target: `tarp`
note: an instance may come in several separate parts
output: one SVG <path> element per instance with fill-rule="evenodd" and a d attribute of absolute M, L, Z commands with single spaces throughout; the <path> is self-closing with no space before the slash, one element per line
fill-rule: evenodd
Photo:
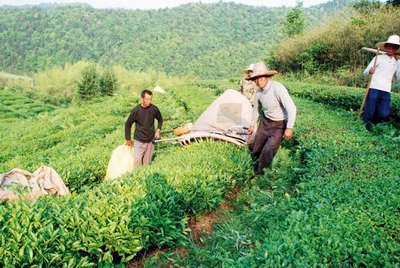
<path fill-rule="evenodd" d="M 154 92 L 155 91 L 162 93 L 165 93 L 165 90 L 161 87 L 158 85 L 154 88 Z"/>
<path fill-rule="evenodd" d="M 233 89 L 227 89 L 224 93 L 215 100 L 201 115 L 194 124 L 191 130 L 194 132 L 199 131 L 212 131 L 225 133 L 231 128 L 236 126 L 249 128 L 252 114 L 252 107 L 248 99 L 238 91 Z"/>
<path fill-rule="evenodd" d="M 50 194 L 58 196 L 68 195 L 69 191 L 58 173 L 53 168 L 43 165 L 41 165 L 35 172 L 31 173 L 25 170 L 15 168 L 8 172 L 9 173 L 0 174 L 0 201 L 13 201 L 21 198 L 29 200 L 36 199 L 41 196 Z"/>
<path fill-rule="evenodd" d="M 254 141 L 255 130 L 252 135 L 247 135 L 247 129 L 249 128 L 252 114 L 252 106 L 249 100 L 239 92 L 233 89 L 227 89 L 223 94 L 213 101 L 211 105 L 204 111 L 193 125 L 189 133 L 175 138 L 165 139 L 165 141 L 178 140 L 183 146 L 191 141 L 204 138 L 209 138 L 227 141 L 239 145 L 247 144 L 248 145 L 252 144 Z M 158 140 L 162 142 L 164 140 Z"/>

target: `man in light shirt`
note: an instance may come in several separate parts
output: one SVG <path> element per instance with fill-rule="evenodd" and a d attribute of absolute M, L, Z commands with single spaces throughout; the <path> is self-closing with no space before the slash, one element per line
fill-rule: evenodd
<path fill-rule="evenodd" d="M 387 119 L 390 114 L 391 91 L 393 75 L 396 74 L 397 79 L 400 80 L 400 63 L 395 54 L 400 47 L 400 37 L 397 35 L 391 35 L 387 41 L 378 43 L 377 45 L 381 50 L 386 51 L 386 54 L 375 56 L 364 71 L 364 75 L 373 75 L 371 79 L 368 93 L 362 117 L 367 130 L 371 132 L 371 124 L 376 124 Z M 376 63 L 374 65 L 376 57 Z"/>
<path fill-rule="evenodd" d="M 247 77 L 242 78 L 239 85 L 239 92 L 241 93 L 248 98 L 252 106 L 254 102 L 254 94 L 257 89 L 257 86 L 254 81 L 245 79 L 252 75 L 253 71 L 254 64 L 252 64 L 246 69 L 242 72 L 247 74 Z"/>
<path fill-rule="evenodd" d="M 281 83 L 268 79 L 278 72 L 268 70 L 264 62 L 257 62 L 254 66 L 252 75 L 246 79 L 250 80 L 254 80 L 258 87 L 254 97 L 254 103 L 251 122 L 248 132 L 250 135 L 254 130 L 258 119 L 261 114 L 261 120 L 256 132 L 254 144 L 252 151 L 253 155 L 258 159 L 258 166 L 256 172 L 263 175 L 263 169 L 270 166 L 274 157 L 278 151 L 283 139 L 290 140 L 293 135 L 293 129 L 296 117 L 296 107 L 287 90 Z"/>

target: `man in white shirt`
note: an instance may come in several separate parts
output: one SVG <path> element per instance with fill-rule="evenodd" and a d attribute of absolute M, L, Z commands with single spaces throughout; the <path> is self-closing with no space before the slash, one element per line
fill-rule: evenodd
<path fill-rule="evenodd" d="M 263 169 L 270 166 L 274 157 L 278 151 L 283 139 L 291 139 L 293 135 L 293 129 L 296 117 L 296 107 L 287 90 L 281 83 L 268 79 L 278 72 L 268 70 L 263 62 L 257 62 L 254 66 L 252 75 L 246 79 L 250 80 L 254 80 L 258 87 L 254 97 L 254 103 L 251 122 L 248 132 L 249 135 L 254 131 L 254 127 L 260 115 L 262 115 L 260 123 L 256 132 L 254 144 L 252 152 L 254 157 L 258 158 L 258 166 L 256 172 L 263 175 Z"/>
<path fill-rule="evenodd" d="M 376 124 L 388 118 L 390 113 L 390 109 L 392 80 L 394 75 L 400 80 L 400 63 L 395 54 L 400 47 L 400 37 L 397 35 L 391 35 L 386 42 L 381 42 L 377 44 L 380 49 L 386 51 L 386 53 L 375 57 L 377 57 L 375 66 L 374 67 L 375 56 L 364 71 L 364 75 L 373 75 L 371 79 L 370 85 L 362 117 L 367 130 L 371 132 L 371 124 Z"/>

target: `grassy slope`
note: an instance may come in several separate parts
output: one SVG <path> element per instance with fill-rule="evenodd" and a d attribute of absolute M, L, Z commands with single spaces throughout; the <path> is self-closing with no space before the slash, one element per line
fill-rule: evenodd
<path fill-rule="evenodd" d="M 66 109 L 58 109 L 27 118 L 20 118 L 10 113 L 6 120 L 1 120 L 1 168 L 18 167 L 32 171 L 42 163 L 49 165 L 61 174 L 70 190 L 79 191 L 65 198 L 42 198 L 36 202 L 1 203 L 0 255 L 4 256 L 0 261 L 4 267 L 19 266 L 23 264 L 57 263 L 61 265 L 71 257 L 74 264 L 117 261 L 110 254 L 125 256 L 120 261 L 125 262 L 143 248 L 169 245 L 187 240 L 182 209 L 196 213 L 214 208 L 222 199 L 222 195 L 229 189 L 249 177 L 252 170 L 247 149 L 222 143 L 214 144 L 210 153 L 210 143 L 196 143 L 186 148 L 177 145 L 157 144 L 155 159 L 152 165 L 128 174 L 126 180 L 115 180 L 99 183 L 106 170 L 106 165 L 112 149 L 123 141 L 123 123 L 132 106 L 138 102 L 137 92 L 97 101 Z M 165 87 L 167 94 L 155 94 L 154 99 L 164 113 L 165 129 L 192 118 L 207 107 L 215 97 L 213 89 L 185 85 L 181 87 Z M 23 97 L 15 95 L 15 101 L 6 105 L 11 107 L 26 101 Z M 50 228 L 52 235 L 51 241 L 45 242 Z M 240 176 L 235 162 L 242 163 Z M 32 257 L 33 252 L 38 253 L 37 258 Z M 116 222 L 122 226 L 115 229 Z M 17 249 L 23 242 L 24 248 Z M 52 223 L 42 225 L 38 222 Z M 29 101 L 25 108 L 30 108 Z M 180 108 L 184 103 L 186 109 Z M 236 176 L 233 180 L 233 169 Z"/>
<path fill-rule="evenodd" d="M 224 264 L 230 266 L 271 266 L 288 264 L 299 265 L 319 264 L 344 266 L 364 263 L 373 266 L 397 263 L 399 258 L 397 239 L 399 233 L 397 197 L 399 193 L 397 182 L 399 178 L 398 164 L 399 154 L 397 149 L 399 145 L 398 131 L 387 125 L 377 126 L 372 134 L 365 131 L 361 122 L 355 120 L 357 115 L 339 110 L 332 110 L 312 102 L 296 99 L 299 112 L 296 129 L 296 141 L 287 143 L 278 156 L 270 173 L 247 186 L 234 205 L 238 209 L 229 216 L 230 220 L 218 225 L 212 238 L 206 247 L 197 247 L 194 243 L 190 248 L 190 254 L 183 260 L 173 260 L 177 265 L 218 267 Z M 41 161 L 58 164 L 58 168 L 70 176 L 90 180 L 84 172 L 91 162 L 99 166 L 90 174 L 101 174 L 91 182 L 100 181 L 112 148 L 120 144 L 122 133 L 121 127 L 126 114 L 137 99 L 125 95 L 113 99 L 65 110 L 61 109 L 28 119 L 18 118 L 2 120 L 1 147 L 1 172 L 6 172 L 12 167 L 26 168 L 31 171 Z M 176 111 L 167 105 L 172 101 L 186 102 L 175 94 L 174 98 L 157 96 L 164 99 L 166 116 L 171 121 L 167 127 L 174 126 L 181 118 L 190 119 L 194 116 L 193 111 Z M 288 192 L 292 197 L 288 200 L 283 197 Z M 157 156 L 163 156 L 164 152 L 158 151 Z M 18 138 L 13 138 L 18 129 Z M 68 147 L 70 151 L 59 150 Z"/>
<path fill-rule="evenodd" d="M 378 267 L 395 265 L 400 259 L 399 232 L 399 187 L 400 173 L 398 166 L 400 155 L 397 148 L 400 144 L 397 131 L 389 124 L 377 125 L 372 134 L 366 131 L 361 121 L 356 121 L 357 116 L 356 112 L 347 112 L 342 110 L 330 109 L 323 105 L 296 98 L 298 110 L 297 125 L 295 129 L 295 144 L 286 144 L 287 148 L 282 148 L 276 158 L 272 169 L 265 176 L 254 181 L 243 191 L 232 205 L 234 209 L 226 212 L 210 237 L 204 236 L 201 244 L 192 243 L 185 258 L 173 257 L 167 252 L 167 260 L 179 267 L 271 267 L 287 266 L 302 267 L 319 265 L 325 267 L 339 266 L 344 267 L 355 266 Z M 153 258 L 148 261 L 148 267 L 161 264 L 159 259 Z"/>
<path fill-rule="evenodd" d="M 84 185 L 96 184 L 104 178 L 108 162 L 113 149 L 125 142 L 123 131 L 125 121 L 131 109 L 139 103 L 139 90 L 134 89 L 133 92 L 122 92 L 115 97 L 86 103 L 65 109 L 42 104 L 43 110 L 35 110 L 40 101 L 33 101 L 25 96 L 7 91 L 0 91 L 0 111 L 4 111 L 0 119 L 0 126 L 3 130 L 0 134 L 1 139 L 0 148 L 0 172 L 5 173 L 14 168 L 20 168 L 33 172 L 42 164 L 51 166 L 58 172 L 72 191 L 78 190 Z M 180 95 L 190 96 L 189 92 L 197 88 L 184 85 L 164 89 L 169 93 L 163 94 L 154 91 L 154 103 L 163 111 L 164 123 L 164 130 L 169 130 L 180 124 L 194 120 L 212 101 L 213 91 L 204 91 L 202 95 L 209 102 L 199 101 L 197 106 L 184 109 L 181 103 L 189 103 Z"/>

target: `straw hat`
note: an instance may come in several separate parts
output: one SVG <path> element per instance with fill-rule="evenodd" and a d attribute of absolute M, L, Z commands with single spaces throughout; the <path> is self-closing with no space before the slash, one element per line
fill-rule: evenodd
<path fill-rule="evenodd" d="M 386 42 L 381 42 L 377 43 L 377 47 L 381 50 L 382 50 L 386 51 L 385 46 L 387 44 L 392 44 L 396 45 L 400 47 L 400 37 L 397 35 L 391 35 Z"/>
<path fill-rule="evenodd" d="M 254 64 L 250 64 L 250 65 L 247 69 L 243 70 L 243 73 L 247 73 L 248 75 L 249 71 L 253 71 Z"/>
<path fill-rule="evenodd" d="M 254 63 L 253 71 L 252 75 L 249 77 L 245 79 L 250 80 L 254 80 L 257 78 L 266 76 L 269 77 L 274 75 L 278 73 L 277 71 L 273 70 L 272 71 L 268 70 L 264 62 L 259 62 L 255 64 Z"/>

